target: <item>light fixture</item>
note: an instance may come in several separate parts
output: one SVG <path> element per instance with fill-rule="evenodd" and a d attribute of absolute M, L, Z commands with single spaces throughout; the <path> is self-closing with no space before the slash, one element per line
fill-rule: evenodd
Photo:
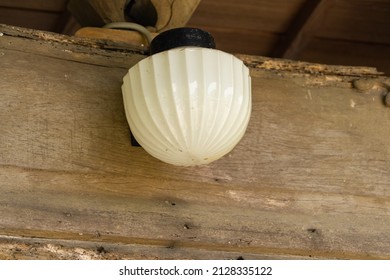
<path fill-rule="evenodd" d="M 129 70 L 123 79 L 122 90 L 126 115 L 132 134 L 140 145 L 153 157 L 170 164 L 184 166 L 207 164 L 220 158 L 230 152 L 238 143 L 244 135 L 250 118 L 251 108 L 251 80 L 248 69 L 241 60 L 230 54 L 215 49 L 214 39 L 208 32 L 192 28 L 178 28 L 166 31 L 154 38 L 150 45 L 151 55 L 139 62 Z"/>

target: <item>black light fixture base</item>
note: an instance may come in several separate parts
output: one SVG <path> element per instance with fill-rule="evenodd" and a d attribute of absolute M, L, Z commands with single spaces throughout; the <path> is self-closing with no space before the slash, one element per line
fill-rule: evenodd
<path fill-rule="evenodd" d="M 210 33 L 203 30 L 196 28 L 192 28 L 185 27 L 179 28 L 171 29 L 161 33 L 153 39 L 150 45 L 150 55 L 158 53 L 175 48 L 179 47 L 192 46 L 215 49 L 216 47 L 215 42 L 213 37 Z"/>

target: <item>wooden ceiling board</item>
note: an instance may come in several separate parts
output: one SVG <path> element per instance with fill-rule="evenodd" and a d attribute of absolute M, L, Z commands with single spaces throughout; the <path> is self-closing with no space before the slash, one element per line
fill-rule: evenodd
<path fill-rule="evenodd" d="M 21 1 L 9 0 L 0 0 L 0 7 L 17 8 L 24 9 L 39 10 L 44 11 L 61 12 L 65 10 L 66 8 L 67 0 L 25 0 Z"/>
<path fill-rule="evenodd" d="M 277 34 L 268 32 L 258 32 L 251 30 L 235 29 L 231 28 L 227 29 L 223 28 L 218 28 L 206 26 L 192 26 L 198 27 L 211 33 L 215 40 L 217 48 L 223 51 L 231 53 L 236 53 L 256 55 L 263 55 L 271 52 L 272 49 L 279 39 L 279 37 Z"/>
<path fill-rule="evenodd" d="M 335 0 L 332 7 L 325 17 L 322 27 L 319 29 L 316 35 L 320 37 L 358 41 L 362 42 L 383 43 L 390 44 L 390 0 Z"/>
<path fill-rule="evenodd" d="M 0 15 L 1 23 L 5 23 L 11 25 L 31 28 L 41 30 L 57 30 L 59 21 L 60 15 L 61 14 L 48 12 L 19 9 L 6 8 L 2 7 L 0 10 Z"/>
<path fill-rule="evenodd" d="M 302 53 L 299 58 L 301 60 L 320 63 L 343 65 L 366 66 L 371 66 L 376 67 L 378 71 L 383 72 L 388 76 L 390 76 L 390 45 L 368 44 L 362 44 L 343 41 L 339 41 L 315 38 L 314 38 Z"/>
<path fill-rule="evenodd" d="M 227 0 L 222 2 L 218 0 L 202 0 L 193 15 L 188 25 L 197 25 L 218 27 L 223 28 L 227 28 L 262 31 L 280 33 L 284 32 L 296 13 L 298 12 L 305 0 L 292 0 L 288 1 L 282 0 L 276 0 L 272 1 L 266 0 L 247 0 L 243 1 Z"/>

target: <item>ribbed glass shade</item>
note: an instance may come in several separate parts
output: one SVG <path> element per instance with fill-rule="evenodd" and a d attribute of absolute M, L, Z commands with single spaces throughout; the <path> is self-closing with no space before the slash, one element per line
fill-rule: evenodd
<path fill-rule="evenodd" d="M 126 115 L 130 128 L 135 138 L 146 151 L 153 156 L 167 163 L 184 166 L 207 164 L 222 157 L 233 149 L 243 136 L 249 121 L 251 110 L 251 81 L 248 68 L 238 59 L 232 55 L 218 50 L 192 47 L 174 49 L 156 54 L 146 58 L 131 68 L 123 80 L 122 90 Z"/>

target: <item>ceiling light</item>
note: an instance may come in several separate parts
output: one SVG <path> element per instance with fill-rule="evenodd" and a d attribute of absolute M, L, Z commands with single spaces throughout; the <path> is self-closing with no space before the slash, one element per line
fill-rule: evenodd
<path fill-rule="evenodd" d="M 251 80 L 248 69 L 241 60 L 230 54 L 215 49 L 214 40 L 209 33 L 199 29 L 187 28 L 177 28 L 162 33 L 153 39 L 150 46 L 151 55 L 139 62 L 129 70 L 123 79 L 122 91 L 126 115 L 132 134 L 140 145 L 153 157 L 170 164 L 185 166 L 207 164 L 220 158 L 228 153 L 236 146 L 243 136 L 249 121 L 251 110 Z"/>

